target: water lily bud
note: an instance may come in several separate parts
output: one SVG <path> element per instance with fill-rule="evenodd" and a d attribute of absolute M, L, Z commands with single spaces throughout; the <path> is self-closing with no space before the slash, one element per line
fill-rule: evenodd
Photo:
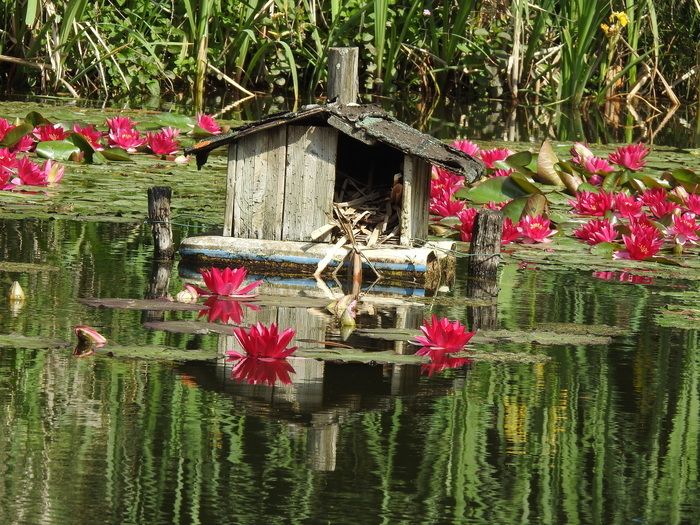
<path fill-rule="evenodd" d="M 185 285 L 185 289 L 179 292 L 176 296 L 176 301 L 183 303 L 195 303 L 198 298 L 198 294 L 195 288 L 189 284 Z"/>
<path fill-rule="evenodd" d="M 8 297 L 11 302 L 23 302 L 25 299 L 25 294 L 18 281 L 14 281 L 11 286 L 9 292 Z"/>

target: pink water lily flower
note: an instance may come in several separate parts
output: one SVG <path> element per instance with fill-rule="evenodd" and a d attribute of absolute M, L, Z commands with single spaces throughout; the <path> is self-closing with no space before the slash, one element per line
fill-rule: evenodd
<path fill-rule="evenodd" d="M 25 157 L 23 157 L 17 160 L 16 171 L 17 177 L 12 180 L 12 184 L 19 185 L 44 186 L 48 185 L 47 175 L 37 164 Z"/>
<path fill-rule="evenodd" d="M 4 139 L 6 135 L 14 126 L 9 123 L 10 122 L 3 118 L 0 118 L 0 142 Z"/>
<path fill-rule="evenodd" d="M 145 144 L 146 138 L 142 137 L 139 131 L 132 129 L 117 128 L 109 133 L 109 145 L 125 149 L 128 153 L 134 153 L 139 148 Z"/>
<path fill-rule="evenodd" d="M 451 197 L 454 193 L 464 185 L 464 177 L 458 175 L 448 170 L 433 166 L 431 180 L 431 197 L 435 198 L 439 196 L 444 192 L 448 192 Z"/>
<path fill-rule="evenodd" d="M 582 166 L 589 174 L 594 175 L 605 175 L 614 171 L 614 167 L 609 164 L 607 160 L 594 156 L 583 160 Z"/>
<path fill-rule="evenodd" d="M 509 168 L 505 169 L 501 168 L 493 171 L 489 176 L 490 177 L 507 177 L 516 171 L 512 168 Z"/>
<path fill-rule="evenodd" d="M 495 169 L 495 162 L 507 159 L 509 157 L 515 153 L 511 150 L 506 148 L 495 148 L 488 150 L 480 150 L 479 156 L 482 161 L 487 168 L 491 169 Z"/>
<path fill-rule="evenodd" d="M 220 134 L 222 130 L 220 126 L 215 119 L 215 118 L 209 115 L 198 113 L 196 116 L 196 123 L 198 127 L 205 131 L 215 135 Z"/>
<path fill-rule="evenodd" d="M 503 221 L 501 237 L 501 244 L 505 245 L 517 240 L 521 237 L 521 233 L 519 231 L 517 226 L 509 217 L 505 217 Z"/>
<path fill-rule="evenodd" d="M 47 184 L 55 184 L 59 182 L 63 178 L 64 174 L 64 166 L 58 163 L 51 160 L 47 160 L 42 167 L 42 171 L 46 178 Z"/>
<path fill-rule="evenodd" d="M 614 201 L 613 194 L 602 191 L 596 192 L 590 192 L 584 191 L 576 193 L 576 200 L 569 200 L 569 204 L 576 213 L 583 215 L 602 216 L 614 208 Z"/>
<path fill-rule="evenodd" d="M 480 150 L 479 146 L 473 142 L 466 139 L 458 139 L 453 141 L 451 145 L 454 148 L 463 152 L 472 157 L 476 158 L 479 154 Z"/>
<path fill-rule="evenodd" d="M 452 199 L 450 194 L 445 189 L 438 197 L 430 199 L 430 213 L 439 217 L 443 217 L 455 216 L 465 208 L 465 201 L 457 200 Z"/>
<path fill-rule="evenodd" d="M 135 128 L 136 122 L 132 121 L 129 117 L 123 116 L 118 116 L 110 119 L 106 119 L 106 123 L 109 129 L 110 134 L 113 133 L 117 134 L 121 130 L 130 131 Z"/>
<path fill-rule="evenodd" d="M 633 218 L 638 217 L 643 214 L 642 209 L 643 203 L 634 196 L 624 192 L 620 192 L 615 194 L 614 200 L 615 198 L 614 207 L 618 215 L 625 218 Z"/>
<path fill-rule="evenodd" d="M 595 156 L 590 149 L 584 144 L 580 142 L 574 142 L 574 143 L 570 150 L 570 154 L 572 155 L 572 162 L 577 163 L 575 164 L 583 165 L 583 162 Z"/>
<path fill-rule="evenodd" d="M 617 239 L 618 233 L 612 223 L 606 218 L 604 219 L 595 219 L 588 222 L 573 232 L 574 236 L 584 241 L 590 245 L 595 245 L 604 242 L 613 242 Z"/>
<path fill-rule="evenodd" d="M 250 292 L 262 284 L 261 280 L 255 281 L 245 286 L 242 286 L 247 276 L 247 270 L 243 267 L 235 268 L 227 267 L 222 270 L 214 267 L 208 270 L 200 270 L 200 273 L 208 289 L 206 290 L 196 287 L 198 292 L 202 295 L 220 295 L 238 298 L 246 298 L 255 297 Z"/>
<path fill-rule="evenodd" d="M 684 203 L 690 212 L 697 214 L 695 215 L 700 215 L 700 194 L 689 194 L 686 198 Z"/>
<path fill-rule="evenodd" d="M 677 204 L 668 200 L 668 192 L 662 188 L 654 188 L 652 189 L 645 190 L 641 196 L 641 201 L 648 207 L 651 214 L 658 219 L 672 213 L 679 208 Z"/>
<path fill-rule="evenodd" d="M 469 332 L 463 324 L 459 321 L 451 321 L 446 318 L 438 318 L 433 314 L 430 320 L 424 322 L 420 329 L 424 335 L 416 337 L 415 341 L 408 341 L 412 344 L 422 346 L 415 355 L 430 355 L 430 352 L 439 351 L 446 353 L 461 351 L 477 331 Z"/>
<path fill-rule="evenodd" d="M 28 134 L 21 137 L 19 141 L 15 145 L 10 148 L 12 152 L 27 152 L 32 151 L 35 147 L 36 143 L 32 135 Z"/>
<path fill-rule="evenodd" d="M 179 130 L 169 127 L 154 133 L 151 132 L 147 133 L 147 139 L 148 145 L 152 152 L 157 155 L 171 155 L 178 151 L 180 146 L 175 139 L 179 134 Z"/>
<path fill-rule="evenodd" d="M 694 213 L 690 212 L 686 212 L 681 215 L 673 215 L 672 224 L 666 231 L 667 235 L 674 238 L 675 242 L 680 245 L 684 245 L 687 243 L 695 244 L 698 239 L 698 230 L 700 226 L 697 221 Z"/>
<path fill-rule="evenodd" d="M 45 124 L 35 127 L 32 133 L 35 138 L 38 142 L 65 140 L 70 134 L 59 124 Z"/>
<path fill-rule="evenodd" d="M 644 260 L 654 256 L 660 249 L 664 242 L 658 229 L 643 220 L 630 220 L 630 234 L 621 236 L 627 250 L 614 252 L 614 258 L 621 259 Z"/>
<path fill-rule="evenodd" d="M 540 215 L 534 216 L 527 215 L 521 219 L 517 227 L 518 231 L 523 237 L 523 242 L 528 243 L 547 243 L 552 241 L 551 236 L 555 235 L 557 231 L 550 228 L 550 220 Z"/>
<path fill-rule="evenodd" d="M 509 200 L 501 202 L 490 201 L 484 204 L 483 206 L 484 208 L 498 211 L 503 209 L 509 202 L 512 202 Z"/>
<path fill-rule="evenodd" d="M 103 346 L 107 343 L 107 339 L 93 328 L 89 326 L 85 325 L 79 325 L 74 327 L 74 332 L 79 339 L 87 339 L 93 344 L 97 347 Z"/>
<path fill-rule="evenodd" d="M 618 147 L 614 153 L 609 154 L 608 159 L 611 163 L 621 166 L 632 171 L 640 171 L 646 164 L 645 158 L 651 150 L 641 143 Z"/>
<path fill-rule="evenodd" d="M 7 172 L 15 168 L 17 164 L 16 153 L 12 152 L 7 148 L 0 148 L 0 171 L 3 167 Z"/>
<path fill-rule="evenodd" d="M 101 143 L 102 133 L 93 125 L 80 126 L 79 124 L 74 124 L 72 129 L 74 133 L 81 135 L 97 152 L 104 149 Z"/>
<path fill-rule="evenodd" d="M 472 238 L 472 233 L 478 210 L 474 208 L 466 208 L 456 214 L 460 221 L 459 227 L 461 240 L 464 242 L 470 242 Z"/>
<path fill-rule="evenodd" d="M 284 359 L 294 353 L 297 348 L 297 346 L 286 348 L 296 333 L 294 329 L 288 328 L 279 334 L 277 323 L 271 323 L 269 327 L 259 322 L 251 326 L 247 331 L 245 328 L 239 327 L 233 329 L 234 336 L 242 348 L 246 353 L 242 354 L 234 350 L 228 351 L 227 354 L 230 358 L 234 359 L 247 357 L 266 360 L 273 359 Z"/>

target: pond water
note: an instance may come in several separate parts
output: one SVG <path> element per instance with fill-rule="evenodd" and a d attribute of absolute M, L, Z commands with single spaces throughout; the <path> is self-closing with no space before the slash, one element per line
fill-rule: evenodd
<path fill-rule="evenodd" d="M 177 174 L 155 163 L 114 173 L 74 168 L 57 194 L 4 201 L 0 217 L 0 291 L 18 279 L 28 298 L 20 309 L 0 300 L 0 524 L 244 523 L 697 523 L 700 519 L 700 355 L 697 326 L 667 317 L 668 306 L 700 301 L 698 279 L 629 276 L 618 271 L 605 274 L 548 263 L 541 251 L 520 253 L 503 265 L 495 314 L 498 328 L 523 337 L 473 344 L 478 350 L 516 352 L 526 359 L 499 363 L 476 359 L 452 369 L 438 370 L 425 365 L 397 363 L 355 363 L 294 359 L 291 385 L 247 385 L 231 378 L 231 364 L 216 355 L 230 343 L 226 335 L 160 329 L 163 322 L 194 322 L 199 312 L 147 312 L 86 306 L 80 298 L 146 298 L 152 275 L 150 230 L 142 223 L 145 187 L 165 176 L 181 189 L 175 212 L 184 218 L 176 228 L 177 239 L 216 224 L 223 204 L 220 181 L 191 167 Z M 464 298 L 462 278 L 446 296 L 373 304 L 361 313 L 352 345 L 366 349 L 407 351 L 395 329 L 414 329 L 431 312 L 467 321 L 478 306 Z M 312 339 L 342 341 L 310 291 L 298 303 L 263 304 L 258 311 L 245 310 L 245 322 L 281 317 Z M 81 359 L 71 356 L 72 326 L 88 323 L 109 338 L 112 352 Z M 183 286 L 175 265 L 168 289 L 173 294 Z M 109 180 L 123 188 L 115 205 Z M 161 349 L 181 358 L 157 359 Z"/>

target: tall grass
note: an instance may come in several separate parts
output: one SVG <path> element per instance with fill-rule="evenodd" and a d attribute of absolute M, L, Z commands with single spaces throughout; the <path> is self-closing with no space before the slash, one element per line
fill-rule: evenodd
<path fill-rule="evenodd" d="M 236 3 L 217 0 L 167 0 L 115 2 L 108 0 L 0 0 L 0 85 L 47 92 L 65 90 L 79 96 L 176 93 L 192 99 L 199 107 L 210 90 L 291 92 L 297 98 L 321 93 L 329 46 L 359 46 L 362 85 L 386 96 L 403 90 L 420 91 L 426 96 L 447 93 L 480 97 L 488 93 L 515 99 L 530 98 L 579 104 L 588 96 L 604 97 L 633 91 L 638 96 L 669 92 L 659 79 L 668 78 L 667 84 L 690 86 L 693 78 L 674 74 L 674 67 L 691 68 L 695 63 L 673 47 L 679 34 L 689 46 L 700 38 L 700 11 L 688 0 L 513 0 L 508 3 L 491 0 L 300 0 L 244 0 Z M 601 28 L 614 11 L 624 12 L 630 23 L 612 39 Z"/>

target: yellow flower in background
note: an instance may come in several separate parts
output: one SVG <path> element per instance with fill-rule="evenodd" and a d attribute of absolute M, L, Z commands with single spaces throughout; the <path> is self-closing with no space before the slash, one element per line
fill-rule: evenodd
<path fill-rule="evenodd" d="M 625 12 L 614 12 L 610 15 L 609 20 L 610 22 L 615 25 L 619 24 L 620 27 L 624 27 L 630 22 Z"/>

